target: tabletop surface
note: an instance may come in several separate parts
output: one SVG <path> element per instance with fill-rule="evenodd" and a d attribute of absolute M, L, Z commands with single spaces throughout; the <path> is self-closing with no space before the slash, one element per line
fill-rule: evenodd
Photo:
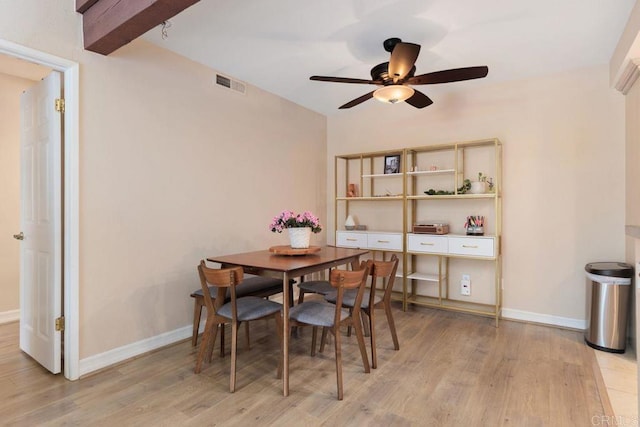
<path fill-rule="evenodd" d="M 340 248 L 329 246 L 324 246 L 318 252 L 302 256 L 289 256 L 277 255 L 267 250 L 263 250 L 227 255 L 208 257 L 208 261 L 241 266 L 258 268 L 284 272 L 321 264 L 333 262 L 360 256 L 368 253 L 368 250 L 345 248 Z"/>

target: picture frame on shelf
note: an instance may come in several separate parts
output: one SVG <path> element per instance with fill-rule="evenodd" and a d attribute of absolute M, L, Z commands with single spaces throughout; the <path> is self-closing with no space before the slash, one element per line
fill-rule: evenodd
<path fill-rule="evenodd" d="M 401 155 L 389 155 L 385 156 L 384 163 L 384 174 L 395 174 L 400 173 L 400 163 Z"/>

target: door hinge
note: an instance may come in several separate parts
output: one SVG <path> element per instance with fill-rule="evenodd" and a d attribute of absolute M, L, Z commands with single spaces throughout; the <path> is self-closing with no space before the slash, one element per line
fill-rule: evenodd
<path fill-rule="evenodd" d="M 65 111 L 65 100 L 62 98 L 56 98 L 55 101 L 55 110 L 58 112 L 64 113 Z"/>
<path fill-rule="evenodd" d="M 55 330 L 58 331 L 64 331 L 65 325 L 65 320 L 64 316 L 62 316 L 55 319 Z"/>

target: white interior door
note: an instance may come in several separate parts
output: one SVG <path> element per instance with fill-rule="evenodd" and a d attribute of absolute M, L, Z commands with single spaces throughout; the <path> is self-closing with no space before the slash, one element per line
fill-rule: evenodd
<path fill-rule="evenodd" d="M 61 177 L 62 113 L 56 111 L 55 104 L 57 98 L 62 98 L 61 83 L 61 74 L 56 71 L 24 92 L 21 97 L 21 228 L 23 235 L 20 253 L 20 348 L 53 373 L 59 373 L 61 369 L 62 332 L 56 330 L 56 318 L 61 317 L 62 305 L 62 198 Z"/>

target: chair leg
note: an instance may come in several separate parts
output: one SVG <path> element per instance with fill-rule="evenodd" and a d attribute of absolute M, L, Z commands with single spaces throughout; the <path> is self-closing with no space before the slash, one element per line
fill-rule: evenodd
<path fill-rule="evenodd" d="M 374 315 L 375 309 L 367 311 L 368 319 L 368 324 L 370 332 L 370 337 L 372 357 L 372 362 L 371 367 L 376 370 L 377 366 L 377 352 L 376 348 L 375 327 L 375 317 Z"/>
<path fill-rule="evenodd" d="M 361 310 L 361 318 L 363 327 L 364 335 L 365 337 L 369 337 L 371 333 L 369 326 L 369 322 L 367 318 L 366 320 L 362 315 L 363 312 Z"/>
<path fill-rule="evenodd" d="M 247 350 L 250 350 L 250 330 L 249 323 L 248 321 L 243 323 L 245 323 L 245 328 L 246 344 Z"/>
<path fill-rule="evenodd" d="M 211 321 L 207 320 L 200 349 L 198 353 L 198 357 L 196 363 L 194 371 L 197 374 L 201 372 L 201 366 L 207 352 L 207 350 L 211 341 L 215 342 L 217 331 L 217 324 L 215 324 Z"/>
<path fill-rule="evenodd" d="M 221 324 L 220 337 L 221 337 L 220 346 L 220 357 L 223 358 L 224 358 L 225 354 L 225 324 Z"/>
<path fill-rule="evenodd" d="M 323 353 L 327 337 L 327 328 L 325 327 L 323 327 L 322 332 L 320 348 L 319 352 L 322 353 Z"/>
<path fill-rule="evenodd" d="M 332 329 L 335 337 L 335 356 L 336 366 L 337 384 L 338 400 L 343 400 L 343 383 L 342 370 L 341 347 L 341 338 L 339 329 L 338 325 Z"/>
<path fill-rule="evenodd" d="M 213 338 L 209 340 L 207 346 L 206 345 L 207 351 L 207 355 L 206 359 L 208 363 L 211 363 L 214 345 L 215 345 L 215 340 L 219 326 L 219 324 L 215 323 L 212 327 L 214 330 L 209 335 L 213 334 Z"/>
<path fill-rule="evenodd" d="M 315 352 L 317 340 L 317 326 L 313 326 L 312 331 L 312 337 L 311 352 L 311 356 L 314 357 L 315 356 Z M 324 332 L 324 327 L 323 329 L 323 334 Z"/>
<path fill-rule="evenodd" d="M 237 322 L 232 322 L 232 337 L 231 344 L 232 348 L 231 353 L 231 357 L 230 380 L 230 391 L 232 394 L 235 390 L 236 380 L 236 366 L 237 346 L 237 342 L 238 326 Z"/>
<path fill-rule="evenodd" d="M 304 296 L 305 292 L 301 289 L 299 288 L 298 304 L 300 304 L 304 302 Z"/>
<path fill-rule="evenodd" d="M 361 325 L 361 321 L 359 313 L 356 312 L 353 320 L 354 327 L 363 362 L 365 373 L 370 373 L 370 366 L 368 360 L 368 356 L 366 350 L 363 333 Z"/>
<path fill-rule="evenodd" d="M 395 350 L 399 350 L 399 343 L 395 326 L 395 324 L 390 305 L 385 303 L 384 307 L 387 319 L 387 320 L 391 333 L 394 344 L 394 348 Z"/>
<path fill-rule="evenodd" d="M 192 346 L 197 346 L 199 326 L 200 324 L 203 302 L 201 298 L 195 297 L 194 314 L 193 325 L 192 342 Z"/>

